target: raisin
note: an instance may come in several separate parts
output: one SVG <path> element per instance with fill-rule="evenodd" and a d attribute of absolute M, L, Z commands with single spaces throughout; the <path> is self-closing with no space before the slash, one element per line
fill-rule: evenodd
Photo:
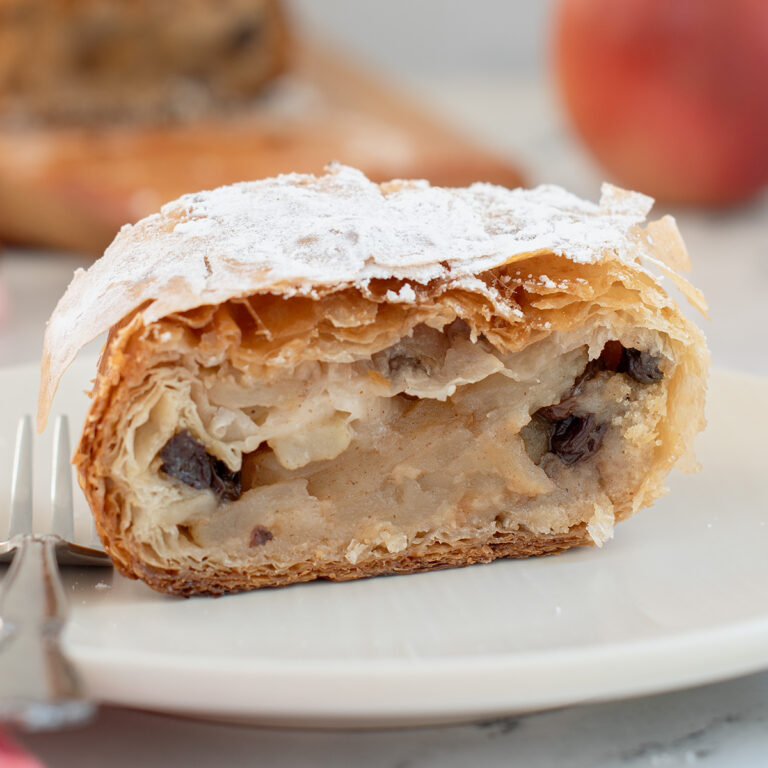
<path fill-rule="evenodd" d="M 607 424 L 597 424 L 592 413 L 584 417 L 571 415 L 555 423 L 549 442 L 549 450 L 560 458 L 565 465 L 572 465 L 588 458 L 595 454 L 600 448 L 604 434 L 607 428 Z"/>
<path fill-rule="evenodd" d="M 241 479 L 241 472 L 232 472 L 223 461 L 211 457 L 212 476 L 211 488 L 220 500 L 233 501 L 239 498 L 242 492 Z"/>
<path fill-rule="evenodd" d="M 638 382 L 646 384 L 660 381 L 664 377 L 664 373 L 659 369 L 658 364 L 661 358 L 634 348 L 624 348 L 620 364 L 618 370 L 625 373 Z"/>
<path fill-rule="evenodd" d="M 220 500 L 236 500 L 241 494 L 241 473 L 231 471 L 225 463 L 207 453 L 203 444 L 191 436 L 188 431 L 183 430 L 174 435 L 162 448 L 159 455 L 163 462 L 160 469 L 164 473 L 195 489 L 211 489 Z"/>
<path fill-rule="evenodd" d="M 598 359 L 603 369 L 610 371 L 615 372 L 619 369 L 624 352 L 624 348 L 619 341 L 613 340 L 609 340 L 605 344 Z"/>
<path fill-rule="evenodd" d="M 625 373 L 637 382 L 645 384 L 658 382 L 665 376 L 658 366 L 661 358 L 633 348 L 625 348 L 615 339 L 606 342 L 599 357 L 588 362 L 584 370 L 576 379 L 559 403 L 541 408 L 534 414 L 550 423 L 549 451 L 555 453 L 567 466 L 592 456 L 601 445 L 606 425 L 597 424 L 593 414 L 582 417 L 574 416 L 578 403 L 578 398 L 584 385 L 602 371 Z"/>
<path fill-rule="evenodd" d="M 573 410 L 577 404 L 577 399 L 573 396 L 568 396 L 556 404 L 543 407 L 536 412 L 536 415 L 540 416 L 550 422 L 558 422 L 572 415 Z"/>
<path fill-rule="evenodd" d="M 584 370 L 575 380 L 571 387 L 558 404 L 542 407 L 535 414 L 551 422 L 561 421 L 572 415 L 578 404 L 577 399 L 585 383 L 591 380 L 602 371 L 625 373 L 639 383 L 652 383 L 661 380 L 665 374 L 657 367 L 661 358 L 633 348 L 625 348 L 617 341 L 611 340 L 606 342 L 600 356 L 588 362 Z"/>
<path fill-rule="evenodd" d="M 261 524 L 255 526 L 251 533 L 249 543 L 250 547 L 263 545 L 272 540 L 274 537 L 271 531 Z"/>
<path fill-rule="evenodd" d="M 211 487 L 213 473 L 209 454 L 205 451 L 205 447 L 185 430 L 174 435 L 164 446 L 159 454 L 163 462 L 160 468 L 163 472 L 191 487 L 198 489 L 205 489 Z"/>

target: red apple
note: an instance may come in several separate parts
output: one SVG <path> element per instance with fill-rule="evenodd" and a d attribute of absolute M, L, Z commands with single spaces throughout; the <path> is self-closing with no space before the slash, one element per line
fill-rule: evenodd
<path fill-rule="evenodd" d="M 673 203 L 725 204 L 748 198 L 768 183 L 768 0 L 560 0 L 555 23 L 555 70 L 568 113 L 580 135 L 609 174 L 620 184 Z"/>

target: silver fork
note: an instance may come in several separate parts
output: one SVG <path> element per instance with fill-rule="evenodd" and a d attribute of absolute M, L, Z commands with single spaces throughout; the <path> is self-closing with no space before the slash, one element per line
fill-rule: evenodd
<path fill-rule="evenodd" d="M 109 565 L 110 561 L 102 549 L 73 543 L 74 529 L 71 472 L 69 461 L 69 432 L 66 416 L 58 417 L 55 428 L 51 497 L 51 533 L 37 534 L 33 532 L 32 477 L 32 421 L 27 414 L 19 423 L 13 469 L 10 523 L 7 540 L 0 540 L 0 562 L 13 561 L 0 587 L 0 719 L 32 730 L 53 729 L 84 722 L 95 713 L 95 704 L 88 699 L 79 677 L 62 652 L 60 638 L 68 613 L 68 606 L 57 564 Z"/>

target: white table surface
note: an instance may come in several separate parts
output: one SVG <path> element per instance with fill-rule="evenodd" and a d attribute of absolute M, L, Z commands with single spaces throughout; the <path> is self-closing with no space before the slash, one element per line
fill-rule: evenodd
<path fill-rule="evenodd" d="M 413 730 L 352 732 L 293 731 L 203 723 L 106 706 L 93 724 L 75 731 L 20 736 L 22 742 L 49 766 L 168 766 L 367 766 L 389 768 L 516 765 L 537 767 L 702 765 L 741 768 L 768 765 L 768 672 L 682 692 L 620 702 L 588 705 L 480 724 Z M 706 293 L 712 321 L 704 322 L 715 364 L 768 376 L 764 293 L 768 292 L 768 194 L 747 205 L 724 212 L 674 210 L 694 263 L 691 280 Z M 469 132 L 507 152 L 523 166 L 531 183 L 556 182 L 583 196 L 597 200 L 601 175 L 564 127 L 545 84 L 488 79 L 411 84 L 443 112 Z M 44 322 L 77 266 L 86 265 L 85 259 L 66 255 L 7 251 L 0 256 L 0 291 L 7 293 L 8 314 L 0 328 L 0 366 L 39 360 Z M 654 214 L 671 212 L 659 206 Z"/>

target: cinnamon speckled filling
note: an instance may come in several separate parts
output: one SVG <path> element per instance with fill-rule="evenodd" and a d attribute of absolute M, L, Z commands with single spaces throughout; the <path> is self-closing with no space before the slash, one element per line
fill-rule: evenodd
<path fill-rule="evenodd" d="M 207 429 L 254 433 L 239 465 L 226 470 L 240 484 L 238 497 L 222 495 L 215 467 L 223 464 L 198 441 L 195 449 L 187 431 L 177 431 L 161 448 L 153 463 L 159 480 L 190 500 L 177 525 L 185 528 L 184 547 L 219 553 L 228 560 L 261 557 L 286 565 L 299 556 L 344 557 L 350 564 L 378 553 L 398 553 L 414 542 L 457 539 L 523 527 L 538 532 L 563 532 L 582 521 L 593 522 L 594 540 L 611 535 L 614 504 L 633 490 L 654 450 L 653 414 L 663 414 L 664 390 L 658 386 L 670 361 L 610 339 L 603 341 L 598 354 L 589 361 L 589 342 L 550 357 L 553 341 L 519 354 L 503 355 L 482 337 L 472 341 L 467 323 L 457 319 L 440 329 L 417 324 L 412 333 L 367 360 L 340 364 L 303 363 L 271 382 L 256 381 L 215 368 L 201 372 L 201 380 L 190 389 Z M 187 471 L 177 456 L 174 472 L 168 457 L 177 443 L 191 452 Z M 599 343 L 600 331 L 593 331 L 592 347 Z"/>

